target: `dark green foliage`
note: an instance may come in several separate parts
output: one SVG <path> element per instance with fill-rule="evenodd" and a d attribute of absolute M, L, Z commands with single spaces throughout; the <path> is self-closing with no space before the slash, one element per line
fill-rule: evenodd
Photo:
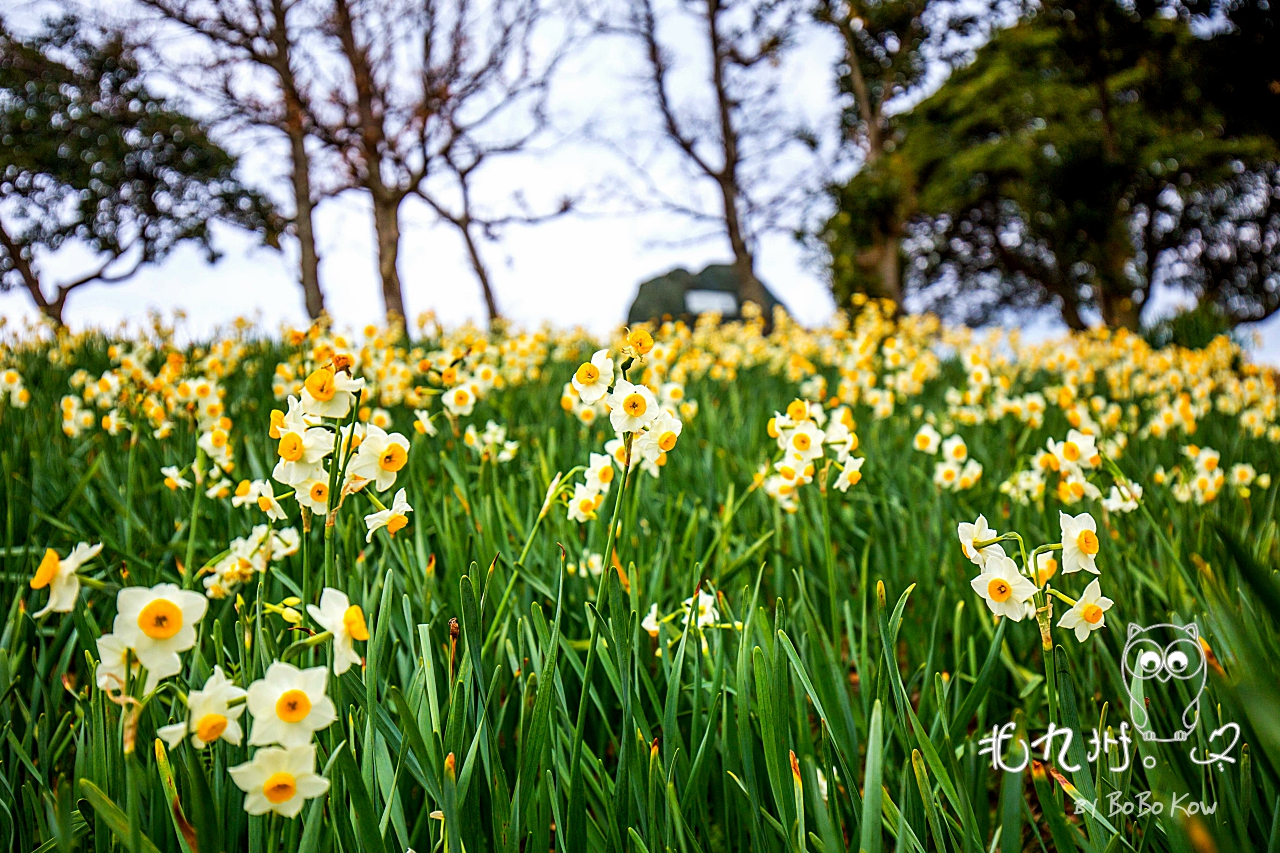
<path fill-rule="evenodd" d="M 42 311 L 59 322 L 68 293 L 87 283 L 122 281 L 143 265 L 159 260 L 180 243 L 193 241 L 215 259 L 210 224 L 218 218 L 259 233 L 272 246 L 284 224 L 265 197 L 244 187 L 235 176 L 236 160 L 210 139 L 203 125 L 148 89 L 131 47 L 116 33 L 95 34 L 73 17 L 49 22 L 44 33 L 25 40 L 0 26 L 0 197 L 6 204 L 0 231 L 0 288 L 26 287 Z M 75 281 L 59 283 L 50 295 L 33 262 L 38 252 L 55 251 L 70 241 L 81 243 L 97 254 L 98 265 Z"/>

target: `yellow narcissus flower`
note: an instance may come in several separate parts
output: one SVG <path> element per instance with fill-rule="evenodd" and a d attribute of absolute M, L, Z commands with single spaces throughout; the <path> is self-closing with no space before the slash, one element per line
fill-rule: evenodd
<path fill-rule="evenodd" d="M 364 520 L 368 528 L 366 543 L 371 542 L 374 534 L 377 530 L 385 527 L 389 535 L 393 536 L 408 524 L 408 513 L 414 511 L 407 501 L 406 492 L 402 487 L 395 495 L 391 507 L 365 516 Z"/>
<path fill-rule="evenodd" d="M 208 606 L 207 599 L 198 593 L 181 589 L 173 584 L 163 583 L 150 587 L 125 587 L 117 594 L 117 613 L 113 626 L 113 633 L 128 646 L 141 664 L 157 679 L 178 673 L 181 669 L 179 653 L 192 647 L 196 639 L 195 625 L 203 618 Z"/>
<path fill-rule="evenodd" d="M 337 589 L 325 588 L 322 594 L 319 606 L 307 605 L 307 612 L 317 624 L 333 635 L 334 652 L 333 669 L 335 675 L 341 675 L 353 665 L 361 663 L 361 656 L 354 651 L 353 641 L 368 641 L 369 634 L 362 608 L 351 604 L 346 594 Z"/>
<path fill-rule="evenodd" d="M 302 746 L 310 743 L 313 733 L 330 725 L 337 719 L 335 706 L 326 694 L 327 668 L 322 666 L 301 670 L 285 662 L 275 661 L 268 668 L 264 676 L 250 685 L 247 694 L 247 706 L 253 718 L 253 727 L 249 741 L 251 745 L 279 744 L 283 746 Z"/>
<path fill-rule="evenodd" d="M 653 393 L 645 386 L 632 384 L 624 379 L 619 379 L 607 401 L 612 426 L 619 433 L 638 432 L 654 420 L 661 412 Z"/>
<path fill-rule="evenodd" d="M 343 418 L 347 416 L 357 394 L 364 390 L 364 380 L 352 378 L 347 372 L 335 372 L 328 368 L 320 368 L 309 374 L 305 381 L 301 399 L 301 408 L 306 414 L 318 417 Z"/>
<path fill-rule="evenodd" d="M 986 558 L 981 573 L 971 581 L 971 586 L 986 602 L 988 607 L 994 614 L 1006 617 L 1016 622 L 1022 620 L 1026 610 L 1023 604 L 1035 594 L 1037 588 L 1030 580 L 1019 573 L 1015 562 L 1002 552 Z"/>
<path fill-rule="evenodd" d="M 580 398 L 584 403 L 593 404 L 603 398 L 613 380 L 613 362 L 605 348 L 596 352 L 589 361 L 579 366 L 571 381 L 572 387 L 577 391 Z"/>
<path fill-rule="evenodd" d="M 631 331 L 628 335 L 627 342 L 629 347 L 639 356 L 645 355 L 652 350 L 654 343 L 652 336 L 646 329 L 641 328 Z"/>
<path fill-rule="evenodd" d="M 251 815 L 260 815 L 272 811 L 288 818 L 296 817 L 307 800 L 322 796 L 329 790 L 329 780 L 315 773 L 315 746 L 309 743 L 290 748 L 270 748 L 257 750 L 251 761 L 230 768 L 229 773 L 238 787 L 246 793 L 244 804 L 245 811 Z"/>
<path fill-rule="evenodd" d="M 217 665 L 202 690 L 191 691 L 187 699 L 188 717 L 182 722 L 158 728 L 156 734 L 172 748 L 178 746 L 189 733 L 192 745 L 198 750 L 220 739 L 238 747 L 244 734 L 237 720 L 245 710 L 245 704 L 233 702 L 246 696 L 246 691 L 234 684 L 223 672 Z"/>
<path fill-rule="evenodd" d="M 376 490 L 381 493 L 394 485 L 398 473 L 407 463 L 410 444 L 407 438 L 397 433 L 389 434 L 380 427 L 370 424 L 354 458 L 348 469 L 348 477 L 372 481 Z"/>
<path fill-rule="evenodd" d="M 34 614 L 33 618 L 38 618 L 50 612 L 69 612 L 73 610 L 79 593 L 80 582 L 76 572 L 80 566 L 97 555 L 103 549 L 101 544 L 91 546 L 81 541 L 63 560 L 52 547 L 47 550 L 29 584 L 32 589 L 49 588 L 49 600 L 43 609 Z"/>
<path fill-rule="evenodd" d="M 1083 594 L 1073 607 L 1068 610 L 1057 623 L 1058 627 L 1073 630 L 1078 642 L 1084 642 L 1092 632 L 1105 626 L 1105 612 L 1111 608 L 1114 602 L 1101 594 L 1099 581 L 1094 579 L 1086 588 Z"/>
<path fill-rule="evenodd" d="M 1060 511 L 1060 521 L 1063 551 L 1063 572 L 1068 574 L 1083 570 L 1095 574 L 1100 574 L 1094 559 L 1100 548 L 1100 544 L 1095 521 L 1089 513 L 1072 516 Z"/>
<path fill-rule="evenodd" d="M 865 461 L 865 458 L 851 458 L 846 462 L 844 467 L 834 484 L 834 487 L 842 492 L 847 492 L 848 488 L 858 483 L 861 479 L 861 469 Z"/>

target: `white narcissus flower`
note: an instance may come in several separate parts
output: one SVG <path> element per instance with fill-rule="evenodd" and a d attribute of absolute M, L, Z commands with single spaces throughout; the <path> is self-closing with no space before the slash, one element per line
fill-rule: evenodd
<path fill-rule="evenodd" d="M 653 603 L 641 623 L 641 628 L 654 638 L 658 636 L 660 628 L 660 620 L 657 603 Z"/>
<path fill-rule="evenodd" d="M 327 668 L 322 666 L 301 670 L 285 662 L 275 661 L 268 668 L 264 677 L 250 684 L 247 695 L 247 706 L 253 718 L 253 727 L 249 741 L 251 745 L 279 744 L 283 746 L 301 746 L 309 743 L 314 732 L 327 727 L 337 719 L 335 706 L 326 694 Z"/>
<path fill-rule="evenodd" d="M 682 602 L 686 610 L 690 607 L 696 607 L 694 615 L 695 623 L 699 628 L 711 626 L 718 622 L 720 615 L 716 606 L 716 598 L 713 593 L 699 589 L 696 595 Z"/>
<path fill-rule="evenodd" d="M 1111 608 L 1114 602 L 1101 594 L 1099 581 L 1095 579 L 1091 581 L 1076 604 L 1065 613 L 1057 624 L 1061 628 L 1073 630 L 1078 641 L 1083 643 L 1092 632 L 1105 626 L 1105 612 Z"/>
<path fill-rule="evenodd" d="M 80 566 L 97 555 L 103 549 L 101 544 L 91 546 L 83 542 L 75 546 L 65 559 L 60 558 L 53 548 L 48 548 L 29 584 L 32 589 L 49 588 L 49 600 L 43 609 L 34 614 L 32 618 L 38 618 L 50 612 L 69 612 L 73 610 L 80 590 L 80 582 L 76 573 Z"/>
<path fill-rule="evenodd" d="M 463 416 L 469 416 L 473 410 L 476 399 L 475 395 L 467 385 L 459 385 L 446 392 L 442 398 L 443 403 L 447 410 L 455 417 Z"/>
<path fill-rule="evenodd" d="M 414 428 L 419 434 L 431 437 L 436 436 L 438 431 L 431 419 L 430 413 L 426 410 L 417 409 L 413 412 L 415 417 L 414 424 Z"/>
<path fill-rule="evenodd" d="M 623 379 L 618 379 L 613 392 L 607 399 L 612 427 L 619 433 L 638 432 L 654 420 L 661 411 L 652 392 L 644 385 L 635 385 Z"/>
<path fill-rule="evenodd" d="M 661 455 L 674 449 L 682 430 L 682 422 L 672 414 L 664 410 L 651 422 L 646 430 L 636 438 L 637 450 L 644 459 L 650 462 L 656 462 Z"/>
<path fill-rule="evenodd" d="M 260 815 L 272 811 L 288 818 L 296 817 L 307 800 L 322 796 L 329 790 L 329 780 L 315 773 L 315 746 L 309 743 L 290 748 L 269 748 L 256 751 L 251 761 L 229 768 L 229 773 L 238 787 L 246 793 L 244 804 L 245 811 L 251 815 Z"/>
<path fill-rule="evenodd" d="M 329 490 L 329 483 L 328 472 L 321 469 L 319 477 L 306 481 L 295 486 L 295 499 L 299 505 L 305 507 L 315 515 L 324 515 L 328 512 Z"/>
<path fill-rule="evenodd" d="M 288 402 L 288 411 L 278 425 L 273 425 L 272 433 L 278 434 L 277 454 L 279 458 L 272 472 L 273 478 L 282 484 L 293 486 L 316 477 L 323 468 L 323 459 L 333 452 L 334 436 L 330 431 L 319 427 L 309 426 L 304 417 L 301 404 L 296 397 L 289 397 Z"/>
<path fill-rule="evenodd" d="M 161 472 L 164 477 L 164 481 L 165 486 L 172 490 L 185 489 L 191 488 L 192 483 L 183 477 L 180 469 L 176 466 L 162 466 Z"/>
<path fill-rule="evenodd" d="M 283 558 L 297 553 L 300 547 L 301 539 L 299 532 L 292 527 L 272 531 L 270 554 L 272 561 L 277 561 Z"/>
<path fill-rule="evenodd" d="M 354 651 L 353 641 L 368 641 L 369 635 L 362 607 L 351 604 L 346 594 L 337 589 L 325 588 L 322 594 L 319 606 L 307 605 L 307 612 L 315 622 L 333 635 L 334 654 L 333 659 L 333 670 L 335 675 L 340 675 L 348 670 L 353 664 L 358 665 L 362 657 Z"/>
<path fill-rule="evenodd" d="M 998 534 L 995 530 L 989 527 L 984 515 L 979 515 L 974 523 L 959 523 L 957 531 L 964 556 L 975 564 L 981 567 L 985 565 L 986 561 L 993 556 L 1004 556 L 1003 548 L 998 542 L 975 550 L 973 543 L 997 538 Z"/>
<path fill-rule="evenodd" d="M 1002 552 L 986 559 L 980 574 L 971 581 L 971 586 L 986 602 L 989 608 L 994 614 L 1006 617 L 1016 622 L 1021 620 L 1025 614 L 1024 603 L 1034 595 L 1037 589 L 1034 583 L 1019 573 L 1015 562 Z"/>
<path fill-rule="evenodd" d="M 378 529 L 385 527 L 389 535 L 393 536 L 408 524 L 407 514 L 413 511 L 406 498 L 406 490 L 402 488 L 395 495 L 391 507 L 365 516 L 364 520 L 368 528 L 366 543 L 370 543 L 374 534 Z"/>
<path fill-rule="evenodd" d="M 117 611 L 112 632 L 129 646 L 139 661 L 151 674 L 161 678 L 181 671 L 179 653 L 193 647 L 196 639 L 195 625 L 203 618 L 208 606 L 207 598 L 197 592 L 181 589 L 173 584 L 162 583 L 151 587 L 125 587 L 117 594 Z"/>
<path fill-rule="evenodd" d="M 380 427 L 370 424 L 356 454 L 348 469 L 348 478 L 356 477 L 373 482 L 377 492 L 384 492 L 394 485 L 398 473 L 407 463 L 410 444 L 407 438 L 397 433 L 389 434 Z"/>
<path fill-rule="evenodd" d="M 918 451 L 932 455 L 937 454 L 941 440 L 941 436 L 935 428 L 931 425 L 926 423 L 918 431 L 913 440 L 913 447 Z"/>
<path fill-rule="evenodd" d="M 948 461 L 956 463 L 963 463 L 968 457 L 968 449 L 966 444 L 963 439 L 959 435 L 954 435 L 942 442 L 941 449 L 944 456 Z"/>
<path fill-rule="evenodd" d="M 1060 511 L 1060 521 L 1063 551 L 1063 571 L 1067 574 L 1083 570 L 1095 574 L 1100 573 L 1096 565 L 1095 558 L 1100 548 L 1100 543 L 1096 531 L 1096 522 L 1088 512 L 1073 516 Z"/>
<path fill-rule="evenodd" d="M 178 746 L 189 733 L 192 745 L 197 749 L 202 749 L 220 738 L 233 745 L 239 745 L 244 735 L 237 719 L 243 714 L 246 706 L 242 703 L 230 704 L 246 696 L 246 691 L 234 684 L 223 672 L 219 666 L 215 666 L 212 674 L 206 682 L 202 690 L 191 691 L 187 699 L 188 713 L 185 721 L 158 728 L 156 734 L 172 748 Z"/>
<path fill-rule="evenodd" d="M 606 454 L 591 453 L 585 476 L 586 484 L 600 493 L 607 493 L 615 476 L 612 457 Z"/>
<path fill-rule="evenodd" d="M 605 348 L 596 352 L 590 361 L 579 366 L 572 379 L 572 385 L 584 403 L 592 404 L 603 398 L 613 380 L 613 362 Z"/>
<path fill-rule="evenodd" d="M 319 368 L 311 373 L 305 380 L 301 401 L 301 408 L 305 414 L 318 417 L 339 418 L 346 417 L 357 394 L 363 391 L 365 383 L 363 379 L 355 379 L 345 372 L 336 373 L 328 368 Z"/>
<path fill-rule="evenodd" d="M 580 483 L 575 484 L 573 495 L 568 502 L 568 518 L 579 523 L 595 518 L 595 512 L 602 500 L 602 495 L 588 484 Z"/>
<path fill-rule="evenodd" d="M 97 638 L 96 643 L 99 659 L 95 672 L 97 688 L 108 692 L 125 691 L 128 677 L 136 677 L 141 666 L 133 655 L 128 644 L 115 634 L 109 633 Z M 149 671 L 144 691 L 150 693 L 158 683 L 161 676 L 155 672 Z"/>
<path fill-rule="evenodd" d="M 866 458 L 851 458 L 846 462 L 844 467 L 834 484 L 834 487 L 842 492 L 847 492 L 848 488 L 858 483 L 862 479 L 861 470 Z"/>
<path fill-rule="evenodd" d="M 786 434 L 786 449 L 788 454 L 801 458 L 808 462 L 823 456 L 823 442 L 825 438 L 825 434 L 813 421 L 805 420 Z"/>

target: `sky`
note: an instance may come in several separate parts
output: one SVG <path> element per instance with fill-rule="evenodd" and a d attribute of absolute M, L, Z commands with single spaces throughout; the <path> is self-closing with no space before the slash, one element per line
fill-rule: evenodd
<path fill-rule="evenodd" d="M 727 241 L 686 220 L 666 212 L 626 210 L 599 197 L 599 189 L 628 179 L 621 157 L 591 140 L 604 135 L 635 154 L 648 152 L 642 131 L 651 119 L 641 106 L 638 56 L 616 39 L 601 39 L 571 54 L 558 74 L 551 105 L 556 144 L 495 165 L 478 187 L 477 196 L 500 209 L 518 187 L 535 209 L 550 209 L 564 193 L 586 197 L 584 211 L 535 226 L 507 228 L 500 243 L 484 245 L 500 311 L 518 325 L 582 326 L 601 334 L 622 323 L 640 282 L 681 265 L 695 271 L 708 263 L 731 260 Z M 243 315 L 270 327 L 307 323 L 296 271 L 296 246 L 287 241 L 283 253 L 257 245 L 253 237 L 230 226 L 215 225 L 215 242 L 222 258 L 212 265 L 197 247 L 184 247 L 120 285 L 83 287 L 70 297 L 65 316 L 72 327 L 107 326 L 144 317 L 147 311 L 185 311 L 187 334 L 198 337 Z M 435 222 L 423 204 L 411 199 L 404 205 L 399 268 L 410 318 L 428 309 L 448 324 L 484 320 L 484 301 L 456 233 Z M 381 319 L 382 309 L 368 202 L 355 192 L 324 200 L 316 212 L 321 281 L 329 311 L 340 326 L 358 328 Z M 763 235 L 757 251 L 758 274 L 800 322 L 813 326 L 827 321 L 835 309 L 820 260 L 786 233 Z M 796 119 L 816 128 L 832 128 L 836 98 L 832 70 L 839 46 L 819 32 L 809 32 L 803 46 L 783 68 L 782 92 Z M 242 173 L 249 183 L 279 193 L 285 152 L 279 139 L 224 139 L 242 158 Z M 683 104 L 695 97 L 701 68 L 691 36 L 673 27 L 668 33 L 676 50 L 678 79 L 689 83 L 678 95 Z M 93 260 L 82 247 L 70 246 L 38 261 L 46 281 L 66 281 L 91 266 Z M 660 152 L 643 158 L 651 176 L 676 190 L 697 189 L 672 155 Z M 1259 330 L 1263 344 L 1255 358 L 1280 365 L 1280 314 Z M 21 0 L 6 17 L 20 28 L 33 26 L 51 6 L 46 0 Z M 0 294 L 0 314 L 12 321 L 36 315 L 26 291 Z M 189 39 L 160 30 L 151 36 L 174 57 L 198 49 Z M 1063 330 L 1051 317 L 1040 317 L 1028 329 L 1038 337 Z M 792 154 L 791 174 L 802 175 L 811 163 Z M 1158 293 L 1156 311 L 1166 311 L 1176 300 Z M 111 7 L 119 20 L 132 12 L 124 0 Z"/>

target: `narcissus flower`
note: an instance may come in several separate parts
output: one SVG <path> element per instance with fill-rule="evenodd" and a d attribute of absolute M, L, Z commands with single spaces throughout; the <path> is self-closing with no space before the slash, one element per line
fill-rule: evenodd
<path fill-rule="evenodd" d="M 356 395 L 364 389 L 365 380 L 353 378 L 346 372 L 335 372 L 327 367 L 318 369 L 309 374 L 305 381 L 301 399 L 301 407 L 306 414 L 319 417 L 342 418 L 347 417 Z"/>
<path fill-rule="evenodd" d="M 1001 552 L 986 558 L 981 573 L 970 582 L 975 592 L 981 596 L 994 614 L 1006 617 L 1016 622 L 1021 620 L 1025 614 L 1024 603 L 1036 593 L 1036 585 L 1019 573 L 1015 562 Z"/>
<path fill-rule="evenodd" d="M 675 447 L 682 430 L 682 422 L 672 414 L 664 410 L 649 424 L 648 428 L 637 439 L 637 450 L 644 459 L 654 463 L 663 453 L 669 452 Z"/>
<path fill-rule="evenodd" d="M 956 463 L 963 463 L 968 457 L 968 449 L 966 444 L 962 438 L 956 434 L 941 443 L 941 448 L 943 455 L 948 461 Z"/>
<path fill-rule="evenodd" d="M 179 489 L 188 489 L 192 486 L 191 482 L 184 478 L 180 469 L 175 466 L 165 466 L 161 468 L 164 485 L 168 488 L 175 491 Z"/>
<path fill-rule="evenodd" d="M 101 544 L 91 546 L 81 541 L 63 560 L 53 548 L 47 549 L 29 585 L 33 589 L 49 588 L 49 600 L 43 609 L 34 614 L 35 619 L 49 612 L 69 612 L 73 610 L 80 588 L 80 582 L 76 573 L 80 566 L 97 555 L 103 549 Z"/>
<path fill-rule="evenodd" d="M 380 427 L 370 424 L 356 454 L 348 469 L 348 476 L 373 481 L 376 490 L 382 493 L 394 485 L 398 473 L 407 463 L 410 444 L 407 438 L 397 433 L 388 434 Z"/>
<path fill-rule="evenodd" d="M 451 389 L 442 396 L 443 403 L 447 410 L 455 417 L 464 416 L 469 416 L 473 410 L 476 398 L 469 387 L 461 385 Z"/>
<path fill-rule="evenodd" d="M 998 542 L 975 550 L 973 543 L 977 541 L 983 541 L 996 538 L 998 534 L 994 529 L 990 528 L 984 516 L 980 514 L 974 523 L 959 523 L 957 530 L 963 553 L 967 559 L 980 567 L 984 566 L 988 559 L 995 556 L 1005 556 L 1002 547 Z"/>
<path fill-rule="evenodd" d="M 619 379 L 607 402 L 610 409 L 610 418 L 613 428 L 620 433 L 639 431 L 652 422 L 661 411 L 653 394 L 647 387 L 633 384 L 623 379 Z"/>
<path fill-rule="evenodd" d="M 415 416 L 414 427 L 419 434 L 431 437 L 437 435 L 438 430 L 433 423 L 429 412 L 421 409 L 417 409 L 413 411 Z"/>
<path fill-rule="evenodd" d="M 614 478 L 615 474 L 612 457 L 606 454 L 591 453 L 585 475 L 585 479 L 588 486 L 601 493 L 607 493 Z"/>
<path fill-rule="evenodd" d="M 1099 574 L 1095 559 L 1100 547 L 1100 542 L 1096 532 L 1096 522 L 1088 512 L 1073 516 L 1060 511 L 1060 521 L 1063 551 L 1063 571 L 1068 574 L 1083 570 L 1095 574 Z"/>
<path fill-rule="evenodd" d="M 263 678 L 252 683 L 247 691 L 247 706 L 253 718 L 253 726 L 249 742 L 253 745 L 279 744 L 287 747 L 308 745 L 314 732 L 327 727 L 337 719 L 335 706 L 326 694 L 327 668 L 322 666 L 301 670 L 283 661 L 275 661 L 268 668 Z"/>
<path fill-rule="evenodd" d="M 574 492 L 568 503 L 568 519 L 581 523 L 595 518 L 595 512 L 602 500 L 602 494 L 585 483 L 577 483 L 574 487 Z"/>
<path fill-rule="evenodd" d="M 125 691 L 128 677 L 136 677 L 141 667 L 127 643 L 114 633 L 109 633 L 97 638 L 96 643 L 99 659 L 95 672 L 95 682 L 99 689 L 110 692 Z M 144 692 L 149 693 L 154 690 L 160 679 L 176 673 L 176 670 L 164 674 L 149 670 Z"/>
<path fill-rule="evenodd" d="M 913 447 L 918 451 L 932 455 L 937 454 L 941 440 L 941 436 L 935 428 L 931 425 L 926 423 L 922 425 L 916 434 L 913 440 Z"/>
<path fill-rule="evenodd" d="M 716 605 L 716 597 L 712 592 L 699 589 L 696 595 L 684 601 L 683 606 L 687 613 L 689 607 L 694 607 L 694 622 L 700 628 L 707 627 L 713 625 L 719 621 L 720 615 Z"/>
<path fill-rule="evenodd" d="M 368 641 L 369 635 L 362 607 L 351 604 L 346 594 L 337 589 L 325 588 L 322 594 L 319 606 L 307 605 L 307 612 L 316 623 L 333 635 L 333 671 L 336 676 L 345 672 L 354 664 L 360 664 L 361 656 L 354 651 L 353 641 Z"/>
<path fill-rule="evenodd" d="M 408 524 L 408 513 L 414 511 L 407 501 L 406 492 L 402 487 L 395 495 L 391 507 L 365 516 L 364 520 L 368 528 L 366 543 L 371 542 L 374 533 L 385 526 L 389 535 L 393 536 Z"/>
<path fill-rule="evenodd" d="M 1092 632 L 1105 626 L 1105 612 L 1111 608 L 1114 602 L 1101 594 L 1099 581 L 1095 579 L 1088 585 L 1076 604 L 1067 611 L 1058 622 L 1058 627 L 1073 630 L 1078 641 L 1083 643 Z"/>
<path fill-rule="evenodd" d="M 322 796 L 329 790 L 329 780 L 315 773 L 315 745 L 307 744 L 289 748 L 271 748 L 258 750 L 250 761 L 230 768 L 229 773 L 238 787 L 246 793 L 244 804 L 245 811 L 253 816 L 273 812 L 288 818 L 296 817 L 307 800 Z"/>
<path fill-rule="evenodd" d="M 866 458 L 851 458 L 846 462 L 844 467 L 834 484 L 834 487 L 842 492 L 846 492 L 852 486 L 857 484 L 861 478 L 861 470 Z"/>
<path fill-rule="evenodd" d="M 589 361 L 579 366 L 570 382 L 584 403 L 593 404 L 603 398 L 613 380 L 613 362 L 605 348 L 596 352 Z"/>
<path fill-rule="evenodd" d="M 316 477 L 323 468 L 323 459 L 333 451 L 334 435 L 324 428 L 309 426 L 304 419 L 301 405 L 296 398 L 290 396 L 288 412 L 278 425 L 273 424 L 272 432 L 278 433 L 277 453 L 279 457 L 272 474 L 273 478 L 279 482 L 292 486 Z"/>
<path fill-rule="evenodd" d="M 208 600 L 199 593 L 181 589 L 173 584 L 163 583 L 150 587 L 125 587 L 117 594 L 117 613 L 113 626 L 113 633 L 129 646 L 139 661 L 149 672 L 162 678 L 181 671 L 179 653 L 192 647 L 196 639 L 195 625 L 203 618 L 208 606 Z"/>
<path fill-rule="evenodd" d="M 215 666 L 213 672 L 202 690 L 191 691 L 187 699 L 188 717 L 182 722 L 158 728 L 156 734 L 172 747 L 176 747 L 189 733 L 192 745 L 198 750 L 221 738 L 233 745 L 239 745 L 244 735 L 237 719 L 243 714 L 246 706 L 242 703 L 231 703 L 246 696 L 247 692 L 230 681 L 219 666 Z"/>

